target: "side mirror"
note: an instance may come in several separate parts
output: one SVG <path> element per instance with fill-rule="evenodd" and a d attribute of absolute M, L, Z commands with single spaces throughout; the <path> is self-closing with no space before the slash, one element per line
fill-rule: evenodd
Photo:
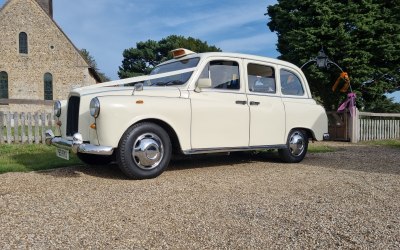
<path fill-rule="evenodd" d="M 198 92 L 200 92 L 202 88 L 211 88 L 212 86 L 212 82 L 210 78 L 199 78 L 197 82 L 195 91 Z"/>

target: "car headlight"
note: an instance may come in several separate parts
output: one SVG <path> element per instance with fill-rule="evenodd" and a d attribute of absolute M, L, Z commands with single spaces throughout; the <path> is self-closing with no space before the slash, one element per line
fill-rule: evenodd
<path fill-rule="evenodd" d="M 61 115 L 61 103 L 60 101 L 56 101 L 54 104 L 54 114 L 56 117 L 60 117 Z"/>
<path fill-rule="evenodd" d="M 98 98 L 96 97 L 92 99 L 90 103 L 90 115 L 94 117 L 95 118 L 97 118 L 99 116 L 100 110 L 100 103 Z"/>

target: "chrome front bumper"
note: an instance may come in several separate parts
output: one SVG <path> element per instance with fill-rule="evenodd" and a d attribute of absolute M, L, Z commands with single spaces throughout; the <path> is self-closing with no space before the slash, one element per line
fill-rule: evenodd
<path fill-rule="evenodd" d="M 114 150 L 112 147 L 106 146 L 100 146 L 84 143 L 83 142 L 82 135 L 79 133 L 74 134 L 71 141 L 67 139 L 60 137 L 55 137 L 52 130 L 47 130 L 45 134 L 46 134 L 46 144 L 50 146 L 52 145 L 56 147 L 71 151 L 76 154 L 76 153 L 80 153 L 98 155 L 112 155 Z"/>

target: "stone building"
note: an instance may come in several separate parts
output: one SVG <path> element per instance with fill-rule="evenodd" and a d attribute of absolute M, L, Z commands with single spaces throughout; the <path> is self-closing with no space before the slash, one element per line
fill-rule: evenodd
<path fill-rule="evenodd" d="M 0 111 L 25 112 L 48 111 L 52 110 L 53 100 L 66 99 L 71 88 L 93 84 L 100 82 L 99 77 L 80 54 L 78 50 L 53 19 L 53 9 L 52 0 L 7 0 L 0 10 Z"/>

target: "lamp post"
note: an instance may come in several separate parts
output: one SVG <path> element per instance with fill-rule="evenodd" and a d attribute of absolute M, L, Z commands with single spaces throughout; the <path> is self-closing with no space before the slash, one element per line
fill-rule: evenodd
<path fill-rule="evenodd" d="M 319 68 L 327 68 L 328 66 L 328 60 L 329 60 L 327 55 L 325 53 L 322 47 L 321 49 L 318 53 L 317 57 L 315 59 L 316 63 Z"/>
<path fill-rule="evenodd" d="M 328 69 L 331 64 L 335 65 L 341 72 L 344 72 L 341 67 L 336 64 L 335 62 L 331 61 L 325 53 L 323 47 L 322 47 L 318 54 L 315 58 L 312 58 L 300 67 L 302 69 L 307 65 L 311 63 L 316 63 L 317 67 L 323 69 Z"/>

